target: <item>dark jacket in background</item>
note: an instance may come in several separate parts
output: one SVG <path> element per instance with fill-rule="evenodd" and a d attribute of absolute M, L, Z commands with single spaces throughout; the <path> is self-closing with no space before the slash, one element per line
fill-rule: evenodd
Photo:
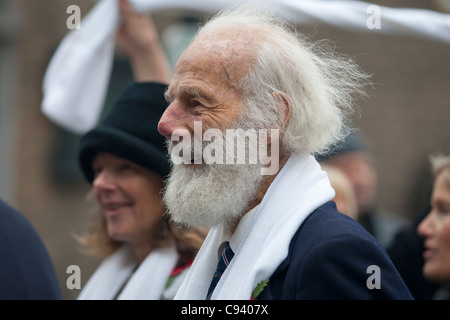
<path fill-rule="evenodd" d="M 39 300 L 62 299 L 62 295 L 54 268 L 47 250 L 38 234 L 27 219 L 15 209 L 8 205 L 0 199 L 0 299 L 5 300 Z"/>

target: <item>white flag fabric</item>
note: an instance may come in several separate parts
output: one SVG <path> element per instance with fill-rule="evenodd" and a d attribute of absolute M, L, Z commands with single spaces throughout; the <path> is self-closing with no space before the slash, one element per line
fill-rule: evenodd
<path fill-rule="evenodd" d="M 43 81 L 43 98 L 40 110 L 50 119 L 60 126 L 74 133 L 83 134 L 94 127 L 97 123 L 101 113 L 112 68 L 115 39 L 115 34 L 120 22 L 117 0 L 100 0 L 82 20 L 80 29 L 71 30 L 62 40 L 49 63 Z M 355 32 L 375 32 L 426 38 L 450 44 L 450 15 L 429 10 L 401 8 L 391 8 L 360 1 L 294 0 L 267 0 L 268 4 L 273 5 L 279 17 L 300 25 L 326 24 Z M 149 12 L 176 9 L 197 11 L 203 13 L 215 13 L 236 2 L 235 0 L 129 0 L 137 12 Z"/>

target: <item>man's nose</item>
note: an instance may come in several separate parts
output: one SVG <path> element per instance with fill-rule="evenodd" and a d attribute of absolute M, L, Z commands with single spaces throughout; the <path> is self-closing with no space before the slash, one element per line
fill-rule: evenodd
<path fill-rule="evenodd" d="M 158 124 L 158 131 L 168 139 L 170 140 L 173 134 L 176 134 L 177 129 L 185 128 L 183 124 L 185 124 L 186 116 L 178 107 L 173 104 L 171 104 L 165 111 L 162 116 Z"/>

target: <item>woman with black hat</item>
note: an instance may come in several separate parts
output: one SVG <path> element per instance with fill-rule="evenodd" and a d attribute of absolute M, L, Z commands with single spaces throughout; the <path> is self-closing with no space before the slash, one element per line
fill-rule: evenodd
<path fill-rule="evenodd" d="M 203 241 L 205 233 L 201 230 L 183 230 L 171 223 L 166 215 L 161 193 L 164 186 L 164 178 L 169 173 L 170 167 L 164 138 L 157 130 L 157 124 L 167 105 L 164 96 L 168 76 L 166 70 L 154 65 L 165 59 L 157 38 L 147 37 L 151 50 L 146 53 L 144 49 L 137 58 L 135 46 L 128 50 L 132 65 L 136 82 L 126 87 L 112 106 L 100 125 L 83 136 L 79 148 L 79 164 L 86 179 L 92 186 L 92 193 L 100 206 L 101 214 L 96 218 L 92 230 L 78 239 L 88 251 L 104 258 L 101 264 L 88 281 L 80 293 L 77 299 L 169 299 L 174 296 L 178 287 Z M 131 26 L 136 27 L 138 23 L 147 23 L 152 21 L 132 13 L 126 1 L 120 1 L 124 21 L 119 39 L 139 41 Z M 150 63 L 144 67 L 139 57 L 143 57 Z M 146 30 L 155 30 L 150 26 L 144 26 Z"/>

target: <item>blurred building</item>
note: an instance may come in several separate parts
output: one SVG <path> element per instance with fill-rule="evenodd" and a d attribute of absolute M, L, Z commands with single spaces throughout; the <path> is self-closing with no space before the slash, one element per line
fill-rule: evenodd
<path fill-rule="evenodd" d="M 0 0 L 0 196 L 27 216 L 41 235 L 51 254 L 66 299 L 74 299 L 80 291 L 66 289 L 67 266 L 79 265 L 83 285 L 100 261 L 80 254 L 72 234 L 82 231 L 90 207 L 85 199 L 89 188 L 80 175 L 75 158 L 78 137 L 56 126 L 42 115 L 40 108 L 42 96 L 42 79 L 49 60 L 62 38 L 69 31 L 66 25 L 68 5 L 79 5 L 84 16 L 95 2 L 87 0 L 44 0 L 9 0 Z M 429 40 L 383 35 L 375 30 L 360 33 L 345 31 L 325 26 L 307 27 L 299 26 L 300 30 L 317 39 L 327 38 L 335 41 L 337 51 L 350 55 L 369 73 L 373 74 L 374 89 L 371 93 L 371 97 L 359 102 L 359 114 L 354 119 L 354 126 L 360 128 L 367 138 L 375 155 L 379 176 L 378 202 L 383 209 L 411 219 L 426 206 L 431 180 L 428 169 L 427 156 L 435 152 L 450 152 L 450 45 Z M 153 16 L 160 32 L 172 34 L 179 26 L 171 23 L 195 22 L 195 15 L 178 12 L 158 12 Z M 129 67 L 123 57 L 117 56 L 106 106 L 119 88 L 131 79 Z M 389 6 L 401 7 L 405 6 L 445 11 L 445 6 L 439 6 L 441 1 L 391 0 Z M 164 43 L 172 55 L 175 44 L 169 41 Z M 191 25 L 185 28 L 188 37 L 192 32 Z M 387 5 L 386 1 L 372 1 L 381 5 Z M 178 46 L 183 46 L 183 39 L 178 39 Z"/>

